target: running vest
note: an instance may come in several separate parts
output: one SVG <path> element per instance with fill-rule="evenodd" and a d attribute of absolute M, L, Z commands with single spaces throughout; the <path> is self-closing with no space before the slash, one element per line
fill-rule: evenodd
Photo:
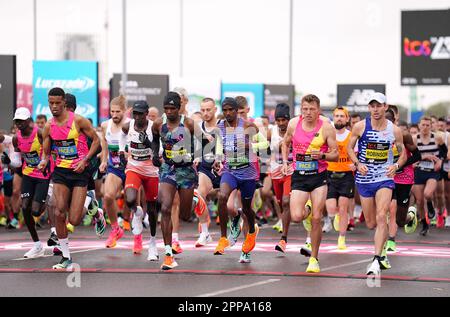
<path fill-rule="evenodd" d="M 370 116 L 365 119 L 365 130 L 358 142 L 358 158 L 359 162 L 365 164 L 368 169 L 368 173 L 363 177 L 357 170 L 355 181 L 361 184 L 366 184 L 391 180 L 393 180 L 386 175 L 387 171 L 387 168 L 394 163 L 393 161 L 394 157 L 392 148 L 395 141 L 394 130 L 394 125 L 391 121 L 387 121 L 387 126 L 385 130 L 379 131 L 372 129 Z"/>
<path fill-rule="evenodd" d="M 211 142 L 206 137 L 206 135 L 211 135 L 215 139 L 217 136 L 213 134 L 214 130 L 214 128 L 211 132 L 206 130 L 205 122 L 203 120 L 200 126 L 202 130 L 202 157 L 201 166 L 206 169 L 211 170 L 215 159 L 216 145 L 216 140 L 215 140 Z M 217 125 L 220 121 L 219 119 L 216 124 Z"/>
<path fill-rule="evenodd" d="M 43 149 L 38 136 L 38 127 L 35 125 L 29 137 L 24 137 L 19 129 L 17 131 L 17 135 L 18 147 L 22 155 L 23 164 L 22 167 L 22 173 L 27 176 L 35 178 L 44 179 L 50 179 L 50 171 L 51 161 L 47 166 L 46 176 L 36 167 L 40 164 Z"/>
<path fill-rule="evenodd" d="M 74 169 L 76 166 L 88 153 L 87 136 L 77 130 L 74 118 L 76 117 L 73 112 L 69 112 L 69 117 L 67 122 L 61 126 L 56 123 L 54 117 L 50 121 L 50 136 L 53 141 L 54 147 L 57 154 L 56 162 L 56 166 L 61 168 Z"/>
<path fill-rule="evenodd" d="M 397 171 L 394 177 L 394 182 L 397 184 L 414 184 L 414 170 L 413 165 L 409 165 L 397 170 Z M 399 158 L 399 154 L 397 148 L 394 143 L 393 147 L 394 163 L 397 163 Z M 407 158 L 411 157 L 412 155 L 410 151 L 405 147 L 404 146 L 404 150 L 406 154 Z"/>
<path fill-rule="evenodd" d="M 293 159 L 294 157 L 293 168 L 301 175 L 315 175 L 321 173 L 326 170 L 328 165 L 326 161 L 322 159 L 316 160 L 311 157 L 311 151 L 320 151 L 324 153 L 328 151 L 328 147 L 323 137 L 323 121 L 320 117 L 316 126 L 313 131 L 308 132 L 304 130 L 302 126 L 303 118 L 301 115 L 292 139 L 293 149 Z"/>
<path fill-rule="evenodd" d="M 145 145 L 142 141 L 142 137 L 139 136 L 144 132 L 139 132 L 135 130 L 135 120 L 131 119 L 129 124 L 129 128 L 127 136 L 128 158 L 127 166 L 126 171 L 130 170 L 135 172 L 144 176 L 153 177 L 158 177 L 159 169 L 153 165 L 153 153 L 150 144 Z M 147 128 L 145 132 L 147 135 L 150 142 L 153 140 L 152 128 L 153 122 L 150 120 L 148 120 Z"/>
<path fill-rule="evenodd" d="M 121 129 L 120 128 L 118 132 L 113 133 L 111 129 L 112 128 L 113 120 L 109 119 L 107 123 L 107 125 L 105 133 L 105 138 L 107 142 L 108 146 L 108 166 L 114 168 L 118 169 L 120 164 L 119 149 L 119 141 L 121 133 Z M 125 120 L 125 123 L 129 121 L 130 120 Z M 127 148 L 126 147 L 125 152 L 127 152 Z"/>
<path fill-rule="evenodd" d="M 448 172 L 446 173 L 450 172 L 450 160 L 446 159 L 445 159 L 442 166 L 443 171 Z M 448 137 L 450 133 L 447 130 L 445 133 L 445 144 L 447 147 L 448 148 L 449 146 L 448 141 Z"/>
<path fill-rule="evenodd" d="M 421 138 L 419 133 L 417 136 L 417 146 L 421 155 L 427 154 L 432 155 L 439 156 L 439 147 L 437 143 L 436 142 L 434 133 L 431 133 L 430 139 L 428 144 L 424 144 Z M 421 160 L 416 167 L 423 171 L 430 172 L 434 171 L 434 163 L 433 161 Z"/>
<path fill-rule="evenodd" d="M 190 136 L 190 140 L 186 140 L 186 133 L 187 133 L 184 122 L 185 118 L 182 114 L 180 121 L 179 126 L 172 131 L 170 131 L 167 122 L 167 117 L 163 115 L 163 123 L 161 129 L 161 141 L 163 149 L 163 158 L 165 163 L 170 166 L 179 167 L 190 166 L 193 164 L 194 144 L 193 136 Z M 189 142 L 189 148 L 186 148 L 186 143 Z"/>
<path fill-rule="evenodd" d="M 281 143 L 284 138 L 280 136 L 278 126 L 272 126 L 271 135 L 271 139 L 270 146 L 271 154 L 270 171 L 272 179 L 279 179 L 284 177 L 281 171 L 283 165 L 283 161 L 281 147 Z M 292 142 L 289 148 L 288 161 L 291 162 L 293 161 L 292 148 Z M 288 164 L 288 175 L 293 174 L 293 169 L 292 164 Z"/>
<path fill-rule="evenodd" d="M 260 176 L 258 175 L 255 163 L 256 159 L 254 152 L 253 154 L 252 144 L 249 135 L 246 135 L 244 127 L 245 123 L 244 119 L 238 118 L 238 122 L 237 126 L 232 133 L 227 133 L 225 124 L 227 120 L 223 120 L 217 125 L 220 130 L 223 147 L 224 160 L 224 169 L 240 179 L 255 179 Z"/>
<path fill-rule="evenodd" d="M 353 164 L 348 155 L 347 150 L 347 146 L 351 136 L 351 132 L 345 128 L 344 133 L 340 134 L 336 133 L 336 138 L 338 147 L 339 157 L 338 162 L 328 162 L 328 171 L 337 172 L 347 172 L 352 171 L 351 166 Z"/>

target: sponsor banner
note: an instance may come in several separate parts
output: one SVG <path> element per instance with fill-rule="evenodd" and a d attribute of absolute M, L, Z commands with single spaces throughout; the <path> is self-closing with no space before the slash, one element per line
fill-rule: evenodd
<path fill-rule="evenodd" d="M 165 96 L 169 90 L 169 76 L 167 75 L 134 74 L 127 74 L 126 96 L 128 101 L 128 105 L 131 106 L 136 100 L 146 100 L 149 105 L 157 107 L 161 114 L 163 110 L 162 104 Z M 118 96 L 122 89 L 121 74 L 114 74 L 110 84 L 111 99 Z"/>
<path fill-rule="evenodd" d="M 294 106 L 295 96 L 295 85 L 264 85 L 264 114 L 270 117 L 269 118 L 270 122 L 274 122 L 275 118 L 274 117 L 275 113 L 276 105 L 280 103 L 285 103 L 289 105 L 290 109 L 290 113 L 291 117 L 294 117 L 294 112 L 295 104 Z"/>
<path fill-rule="evenodd" d="M 33 109 L 32 100 L 33 96 L 32 91 L 32 85 L 24 84 L 18 84 L 16 85 L 17 91 L 17 108 L 22 107 L 28 108 L 30 111 L 31 114 Z"/>
<path fill-rule="evenodd" d="M 92 120 L 94 126 L 98 125 L 98 63 L 87 61 L 33 61 L 33 118 L 35 119 L 38 114 L 46 114 L 49 119 L 51 114 L 48 104 L 48 92 L 51 88 L 58 87 L 62 88 L 66 93 L 70 93 L 76 96 L 77 102 L 77 106 L 76 113 L 84 117 Z"/>
<path fill-rule="evenodd" d="M 347 107 L 350 114 L 355 113 L 360 113 L 363 117 L 369 113 L 368 109 L 368 105 L 370 97 L 376 92 L 386 93 L 386 86 L 383 84 L 338 84 L 337 87 L 337 95 L 338 105 L 345 106 Z"/>
<path fill-rule="evenodd" d="M 401 85 L 450 85 L 450 10 L 433 10 L 429 11 L 402 11 L 401 20 Z"/>
<path fill-rule="evenodd" d="M 263 115 L 264 109 L 264 84 L 245 84 L 225 83 L 221 83 L 221 100 L 227 97 L 231 97 L 242 96 L 246 98 L 249 106 L 249 112 L 248 116 L 254 118 L 259 117 Z"/>
<path fill-rule="evenodd" d="M 110 117 L 109 111 L 110 95 L 110 91 L 107 89 L 101 89 L 99 92 L 99 125 L 104 121 L 108 120 Z"/>
<path fill-rule="evenodd" d="M 16 55 L 0 55 L 0 108 L 1 112 L 0 121 L 0 129 L 9 129 L 11 127 L 15 109 L 16 109 Z"/>

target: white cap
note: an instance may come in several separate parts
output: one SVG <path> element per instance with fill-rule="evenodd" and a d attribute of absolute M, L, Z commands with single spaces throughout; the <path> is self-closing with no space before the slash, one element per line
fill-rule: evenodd
<path fill-rule="evenodd" d="M 186 89 L 182 87 L 175 87 L 173 90 L 173 91 L 178 93 L 180 96 L 184 96 L 184 97 L 188 98 L 188 93 Z"/>
<path fill-rule="evenodd" d="M 372 94 L 369 100 L 369 105 L 372 101 L 376 101 L 382 104 L 386 103 L 386 96 L 382 93 L 378 92 L 374 92 L 376 93 Z"/>
<path fill-rule="evenodd" d="M 16 109 L 15 114 L 13 120 L 26 120 L 30 118 L 31 118 L 31 114 L 28 108 L 22 107 Z"/>

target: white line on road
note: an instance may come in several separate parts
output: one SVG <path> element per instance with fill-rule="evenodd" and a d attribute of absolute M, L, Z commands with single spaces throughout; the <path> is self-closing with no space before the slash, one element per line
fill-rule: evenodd
<path fill-rule="evenodd" d="M 199 295 L 196 297 L 210 297 L 226 293 L 240 290 L 252 287 L 266 284 L 280 281 L 280 279 L 270 279 L 268 280 L 267 280 L 251 284 L 237 287 L 221 290 L 216 292 Z"/>
<path fill-rule="evenodd" d="M 102 248 L 90 248 L 92 249 L 79 250 L 75 251 L 71 251 L 70 254 L 85 252 L 97 250 L 99 250 Z M 18 261 L 29 260 L 36 259 L 34 258 L 22 258 L 24 257 L 20 258 L 13 259 L 11 260 Z M 49 254 L 41 257 L 52 257 L 55 255 L 51 254 Z"/>
<path fill-rule="evenodd" d="M 330 267 L 324 268 L 326 269 L 321 269 L 321 272 L 326 271 L 332 270 L 338 268 L 350 266 L 357 264 L 359 264 L 367 262 L 371 262 L 372 261 L 371 259 L 367 260 L 367 259 L 365 260 L 357 261 L 344 264 Z"/>

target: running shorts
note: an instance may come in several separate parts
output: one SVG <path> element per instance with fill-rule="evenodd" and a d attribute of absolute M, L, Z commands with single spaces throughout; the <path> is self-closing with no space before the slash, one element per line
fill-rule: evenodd
<path fill-rule="evenodd" d="M 413 185 L 411 184 L 397 184 L 396 182 L 392 195 L 392 200 L 396 200 L 398 206 L 409 207 L 409 204 L 411 189 Z"/>
<path fill-rule="evenodd" d="M 290 195 L 291 189 L 291 175 L 287 175 L 282 178 L 278 179 L 272 179 L 272 186 L 277 200 L 281 205 L 282 201 L 282 198 Z"/>
<path fill-rule="evenodd" d="M 328 171 L 327 179 L 328 183 L 328 188 L 327 199 L 337 199 L 340 197 L 345 197 L 350 199 L 355 197 L 354 196 L 355 180 L 352 172 L 336 172 Z"/>
<path fill-rule="evenodd" d="M 145 193 L 146 201 L 152 202 L 156 201 L 158 196 L 158 192 L 159 178 L 157 177 L 152 177 L 144 176 L 133 171 L 128 170 L 126 173 L 125 189 L 132 188 L 139 191 L 142 185 Z"/>
<path fill-rule="evenodd" d="M 425 185 L 428 179 L 434 179 L 437 181 L 439 181 L 440 177 L 440 172 L 430 171 L 424 171 L 418 168 L 417 167 L 414 171 L 414 183 L 417 185 Z"/>
<path fill-rule="evenodd" d="M 121 179 L 123 185 L 125 182 L 126 176 L 124 170 L 122 169 L 115 168 L 111 166 L 108 166 L 107 169 L 107 174 L 111 174 L 115 175 Z"/>
<path fill-rule="evenodd" d="M 205 175 L 210 179 L 214 189 L 220 188 L 220 184 L 221 176 L 217 175 L 209 169 L 201 165 L 200 166 L 198 170 L 198 173 L 201 173 Z"/>
<path fill-rule="evenodd" d="M 320 187 L 327 185 L 327 171 L 314 175 L 301 175 L 298 171 L 294 171 L 292 175 L 291 186 L 291 190 L 299 190 L 305 192 L 311 192 Z"/>
<path fill-rule="evenodd" d="M 55 168 L 52 174 L 52 180 L 54 184 L 62 184 L 66 186 L 71 189 L 75 187 L 87 187 L 90 177 L 89 173 L 85 170 L 81 173 L 76 173 L 72 170 L 67 168 L 55 167 Z"/>
<path fill-rule="evenodd" d="M 395 186 L 395 184 L 393 180 L 386 180 L 384 181 L 366 184 L 356 183 L 356 186 L 361 197 L 367 198 L 374 197 L 375 197 L 377 191 L 383 188 L 386 188 L 394 190 Z"/>
<path fill-rule="evenodd" d="M 256 180 L 254 179 L 240 179 L 236 177 L 236 176 L 229 172 L 225 172 L 222 174 L 221 181 L 221 185 L 225 183 L 229 185 L 232 190 L 237 189 L 241 190 L 241 195 L 242 199 L 252 199 L 255 191 L 256 189 Z"/>
<path fill-rule="evenodd" d="M 168 183 L 174 186 L 178 189 L 191 189 L 195 188 L 198 183 L 198 175 L 196 171 L 192 165 L 181 166 L 169 165 L 164 163 L 160 168 L 160 172 L 159 179 L 161 183 Z"/>
<path fill-rule="evenodd" d="M 21 199 L 28 198 L 32 198 L 32 200 L 41 204 L 45 203 L 47 196 L 49 187 L 50 179 L 45 179 L 35 178 L 25 175 L 24 175 L 22 179 L 21 190 Z"/>

